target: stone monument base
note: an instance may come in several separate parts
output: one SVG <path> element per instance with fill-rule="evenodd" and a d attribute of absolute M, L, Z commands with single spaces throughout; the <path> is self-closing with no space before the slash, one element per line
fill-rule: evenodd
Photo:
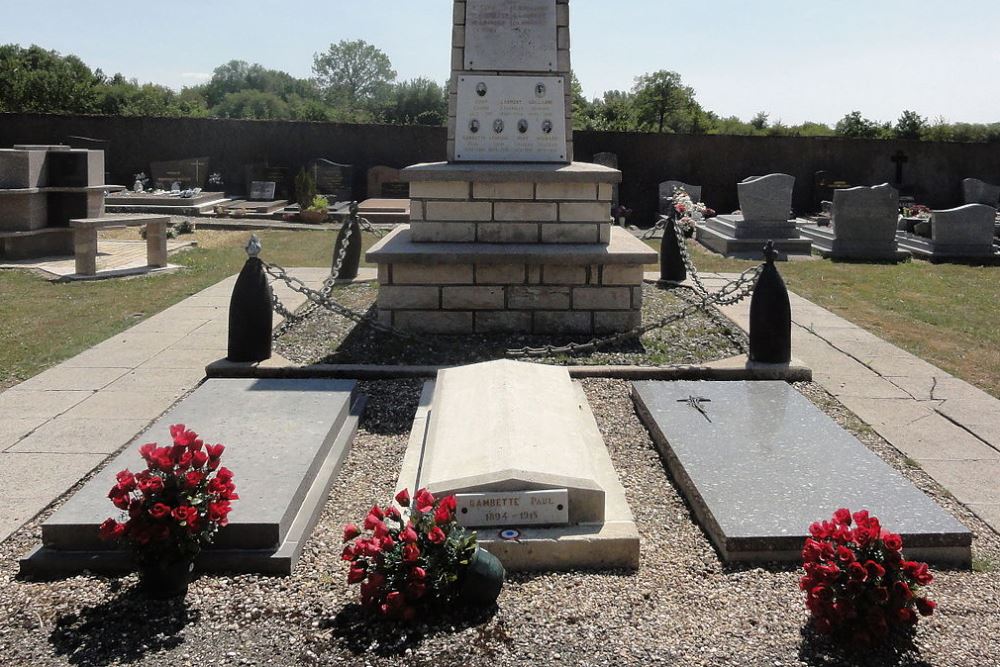
<path fill-rule="evenodd" d="M 655 262 L 658 254 L 622 228 L 609 228 L 610 244 L 565 244 L 415 243 L 411 227 L 399 227 L 368 251 L 367 260 L 378 264 L 380 286 L 377 305 L 381 322 L 407 331 L 443 334 L 492 333 L 553 334 L 605 334 L 626 331 L 641 323 L 643 266 Z"/>
<path fill-rule="evenodd" d="M 711 217 L 697 226 L 696 238 L 702 245 L 727 257 L 754 259 L 763 259 L 762 250 L 767 241 L 773 241 L 780 260 L 787 260 L 789 255 L 810 256 L 812 251 L 812 240 L 800 237 L 794 221 L 748 226 L 744 224 L 742 216 L 734 215 Z"/>

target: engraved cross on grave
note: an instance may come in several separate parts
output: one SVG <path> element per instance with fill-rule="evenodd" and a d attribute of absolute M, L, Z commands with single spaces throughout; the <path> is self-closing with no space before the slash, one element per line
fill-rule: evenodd
<path fill-rule="evenodd" d="M 569 115 L 570 74 L 568 2 L 555 0 L 467 0 L 456 4 L 456 22 L 454 28 L 448 156 L 450 161 L 531 162 L 572 162 L 572 125 Z M 464 8 L 464 25 L 458 22 L 459 14 Z"/>

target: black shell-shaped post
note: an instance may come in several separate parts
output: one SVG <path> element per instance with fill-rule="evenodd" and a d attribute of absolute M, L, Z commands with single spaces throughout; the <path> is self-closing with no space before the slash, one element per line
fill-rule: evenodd
<path fill-rule="evenodd" d="M 791 320 L 790 303 L 787 288 L 775 264 L 778 254 L 770 240 L 763 250 L 766 262 L 753 291 L 750 309 L 749 356 L 751 362 L 774 364 L 786 364 L 791 362 Z"/>
<path fill-rule="evenodd" d="M 362 246 L 362 236 L 358 213 L 359 206 L 357 202 L 351 202 L 350 207 L 350 214 L 338 234 L 334 247 L 333 260 L 331 270 L 335 268 L 349 228 L 350 234 L 346 241 L 347 245 L 346 252 L 336 279 L 351 280 L 357 278 L 359 270 Z"/>
<path fill-rule="evenodd" d="M 660 250 L 660 281 L 680 283 L 687 279 L 687 274 L 680 247 L 674 219 L 671 217 L 666 220 Z"/>
<path fill-rule="evenodd" d="M 258 257 L 261 247 L 259 239 L 253 234 L 247 246 L 248 258 L 238 277 L 231 297 L 229 313 L 228 350 L 227 360 L 232 362 L 251 363 L 260 362 L 270 358 L 272 354 L 272 335 L 273 323 L 272 292 L 262 262 Z"/>

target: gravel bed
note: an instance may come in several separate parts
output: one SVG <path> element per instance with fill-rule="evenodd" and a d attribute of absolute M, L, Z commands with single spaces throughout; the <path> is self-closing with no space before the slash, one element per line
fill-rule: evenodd
<path fill-rule="evenodd" d="M 294 576 L 282 578 L 202 576 L 193 583 L 186 602 L 150 603 L 134 593 L 135 576 L 113 579 L 85 576 L 47 583 L 16 580 L 16 558 L 34 545 L 40 533 L 35 520 L 0 546 L 0 651 L 4 665 L 435 665 L 719 665 L 1000 665 L 996 642 L 1000 632 L 1000 539 L 851 415 L 815 384 L 798 384 L 798 388 L 975 531 L 975 551 L 980 571 L 938 571 L 930 592 L 940 605 L 938 614 L 921 622 L 914 646 L 906 653 L 849 654 L 811 637 L 794 567 L 724 567 L 672 482 L 633 409 L 626 381 L 589 379 L 583 382 L 642 535 L 640 570 L 511 575 L 496 609 L 478 613 L 461 610 L 404 633 L 362 623 L 340 554 L 340 525 L 360 519 L 374 501 L 388 500 L 395 483 L 421 387 L 419 380 L 363 382 L 370 401 L 357 439 Z"/>
<path fill-rule="evenodd" d="M 546 344 L 563 345 L 569 342 L 587 342 L 590 337 L 485 335 L 435 336 L 406 341 L 362 326 L 326 310 L 316 310 L 300 322 L 293 324 L 275 340 L 275 352 L 298 364 L 326 363 L 339 364 L 366 363 L 380 365 L 410 364 L 415 365 L 450 365 L 504 358 L 508 348 L 539 347 Z M 703 363 L 737 355 L 746 351 L 747 340 L 743 332 L 714 310 L 709 314 L 699 312 L 648 333 L 640 338 L 589 354 L 572 356 L 562 355 L 536 361 L 543 363 L 586 365 L 659 365 Z M 686 290 L 668 290 L 647 283 L 644 287 L 643 323 L 657 322 L 678 312 L 689 304 L 682 296 L 693 294 Z M 353 309 L 365 312 L 373 309 L 377 293 L 377 285 L 371 283 L 338 288 L 333 297 Z"/>

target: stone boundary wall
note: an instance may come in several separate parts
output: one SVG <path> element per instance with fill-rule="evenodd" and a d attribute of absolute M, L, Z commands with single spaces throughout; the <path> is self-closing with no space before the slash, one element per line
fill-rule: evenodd
<path fill-rule="evenodd" d="M 537 334 L 602 334 L 630 329 L 641 324 L 642 286 L 643 265 L 614 265 L 558 266 L 521 263 L 499 264 L 453 264 L 443 265 L 394 263 L 380 265 L 378 306 L 380 321 L 409 331 L 441 334 L 530 332 Z"/>
<path fill-rule="evenodd" d="M 737 183 L 748 176 L 779 172 L 796 176 L 793 206 L 800 214 L 814 211 L 813 173 L 824 169 L 858 186 L 895 181 L 896 165 L 891 158 L 900 149 L 907 155 L 903 181 L 916 187 L 918 201 L 943 210 L 962 204 L 961 180 L 970 177 L 1000 183 L 1000 144 L 983 144 L 807 138 L 669 135 L 575 131 L 575 159 L 587 163 L 596 152 L 616 152 L 624 178 L 621 188 L 621 201 L 636 211 L 630 222 L 646 226 L 656 219 L 658 182 L 675 179 L 703 186 L 703 200 L 722 214 L 737 209 Z M 149 162 L 210 155 L 210 170 L 222 172 L 230 193 L 242 193 L 244 164 L 264 161 L 296 169 L 317 156 L 355 165 L 354 197 L 364 199 L 366 169 L 379 165 L 399 167 L 446 159 L 447 127 L 400 126 L 213 119 L 0 114 L 0 145 L 69 143 L 85 149 L 101 146 L 68 138 L 78 136 L 106 140 L 108 183 L 130 186 L 132 174 L 149 170 Z"/>

